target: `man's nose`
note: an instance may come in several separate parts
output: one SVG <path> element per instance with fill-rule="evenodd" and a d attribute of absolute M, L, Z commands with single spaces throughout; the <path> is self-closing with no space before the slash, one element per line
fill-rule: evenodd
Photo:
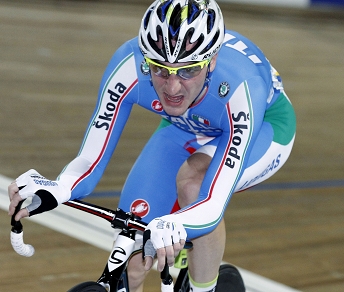
<path fill-rule="evenodd" d="M 181 81 L 180 77 L 179 77 L 175 74 L 171 74 L 166 80 L 166 88 L 167 93 L 172 96 L 179 93 L 181 86 Z"/>

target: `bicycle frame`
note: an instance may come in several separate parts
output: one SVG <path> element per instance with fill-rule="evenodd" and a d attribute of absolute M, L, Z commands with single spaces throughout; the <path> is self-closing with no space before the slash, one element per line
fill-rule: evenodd
<path fill-rule="evenodd" d="M 107 289 L 110 292 L 129 292 L 128 282 L 126 270 L 128 261 L 134 249 L 135 239 L 135 235 L 138 230 L 143 231 L 145 230 L 146 224 L 138 217 L 130 213 L 126 213 L 120 209 L 118 209 L 114 212 L 111 210 L 78 200 L 74 200 L 65 203 L 65 205 L 87 212 L 102 218 L 110 222 L 112 227 L 122 229 L 115 242 L 103 272 L 97 282 Z"/>

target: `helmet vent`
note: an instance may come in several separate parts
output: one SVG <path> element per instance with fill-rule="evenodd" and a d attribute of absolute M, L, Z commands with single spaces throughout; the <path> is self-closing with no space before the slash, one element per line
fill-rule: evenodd
<path fill-rule="evenodd" d="M 214 10 L 210 9 L 208 9 L 207 27 L 207 32 L 210 33 L 214 26 L 215 18 L 215 14 Z"/>
<path fill-rule="evenodd" d="M 152 11 L 153 10 L 151 10 L 147 12 L 144 19 L 143 23 L 144 29 L 147 29 L 149 21 Z"/>
<path fill-rule="evenodd" d="M 204 54 L 211 49 L 211 48 L 215 43 L 216 45 L 217 40 L 218 40 L 220 35 L 220 31 L 218 30 L 209 44 L 204 48 L 200 54 Z"/>
<path fill-rule="evenodd" d="M 166 51 L 165 46 L 163 42 L 159 42 L 160 38 L 162 41 L 162 31 L 160 26 L 157 27 L 156 35 L 158 36 L 158 40 L 155 40 L 152 38 L 150 32 L 147 36 L 147 39 L 149 43 L 149 44 L 155 51 L 156 52 L 165 59 L 167 59 Z"/>
<path fill-rule="evenodd" d="M 169 30 L 171 37 L 172 38 L 176 38 L 177 35 L 180 29 L 180 28 L 182 21 L 182 10 L 180 4 L 177 4 L 174 8 L 170 18 L 171 19 L 174 21 L 170 22 Z"/>
<path fill-rule="evenodd" d="M 199 15 L 201 13 L 201 9 L 200 11 L 197 5 L 196 5 L 194 1 L 189 1 L 190 4 L 191 2 L 191 4 L 188 10 L 188 24 L 192 23 Z"/>
<path fill-rule="evenodd" d="M 168 0 L 170 1 L 165 1 L 159 5 L 159 7 L 157 9 L 157 15 L 160 21 L 163 22 L 164 22 L 166 18 L 166 14 L 167 10 L 169 7 L 172 1 L 173 0 Z"/>
<path fill-rule="evenodd" d="M 203 42 L 204 40 L 204 34 L 200 35 L 195 44 L 190 50 L 186 50 L 187 42 L 190 42 L 191 37 L 194 32 L 194 28 L 190 28 L 186 34 L 186 36 L 183 42 L 182 48 L 184 48 L 180 53 L 178 57 L 178 59 L 180 59 L 186 56 L 191 55 L 196 51 Z"/>

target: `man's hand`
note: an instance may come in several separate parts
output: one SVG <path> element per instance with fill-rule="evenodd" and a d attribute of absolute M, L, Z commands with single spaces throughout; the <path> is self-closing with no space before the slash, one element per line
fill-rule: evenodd
<path fill-rule="evenodd" d="M 12 182 L 8 187 L 8 192 L 10 200 L 9 210 L 8 214 L 11 216 L 14 214 L 15 210 L 15 209 L 19 203 L 19 202 L 23 200 L 20 196 L 19 193 L 19 189 L 16 183 L 17 182 Z M 24 208 L 17 213 L 15 217 L 15 220 L 18 221 L 22 218 L 30 216 L 29 215 L 28 209 Z"/>
<path fill-rule="evenodd" d="M 30 205 L 23 209 L 22 209 L 16 214 L 15 219 L 17 221 L 24 217 L 30 216 L 54 209 L 60 204 L 68 200 L 71 196 L 70 191 L 61 185 L 58 182 L 49 180 L 42 176 L 35 170 L 31 169 L 17 178 L 15 182 L 11 183 L 8 188 L 8 192 L 10 201 L 9 210 L 9 215 L 13 215 L 19 202 L 28 198 L 28 197 L 32 197 L 32 201 Z"/>
<path fill-rule="evenodd" d="M 183 249 L 187 235 L 185 229 L 181 223 L 166 221 L 171 218 L 164 218 L 167 216 L 162 216 L 164 217 L 153 219 L 147 226 L 146 230 L 150 230 L 151 234 L 150 240 L 153 247 L 156 251 L 158 262 L 157 269 L 161 272 L 164 268 L 166 260 L 169 266 L 173 266 L 175 258 L 179 253 Z M 152 267 L 153 263 L 153 256 L 145 256 L 145 269 L 148 270 Z"/>

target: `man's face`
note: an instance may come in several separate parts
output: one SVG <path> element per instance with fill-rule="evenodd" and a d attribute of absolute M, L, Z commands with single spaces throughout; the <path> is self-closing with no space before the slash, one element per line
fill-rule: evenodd
<path fill-rule="evenodd" d="M 157 93 L 164 110 L 168 115 L 174 116 L 178 116 L 183 114 L 190 106 L 195 99 L 199 94 L 205 94 L 206 88 L 203 93 L 201 91 L 205 82 L 205 79 L 207 75 L 208 66 L 204 66 L 200 73 L 196 76 L 190 79 L 184 79 L 175 74 L 172 74 L 166 77 L 162 77 L 156 76 L 153 72 L 151 73 L 152 81 L 154 87 Z M 193 63 L 182 63 L 184 64 L 176 63 L 172 64 L 167 62 L 160 62 L 160 64 L 170 67 L 176 68 L 187 65 L 188 65 Z M 209 66 L 210 73 L 214 70 L 216 62 L 217 55 L 212 58 Z"/>

